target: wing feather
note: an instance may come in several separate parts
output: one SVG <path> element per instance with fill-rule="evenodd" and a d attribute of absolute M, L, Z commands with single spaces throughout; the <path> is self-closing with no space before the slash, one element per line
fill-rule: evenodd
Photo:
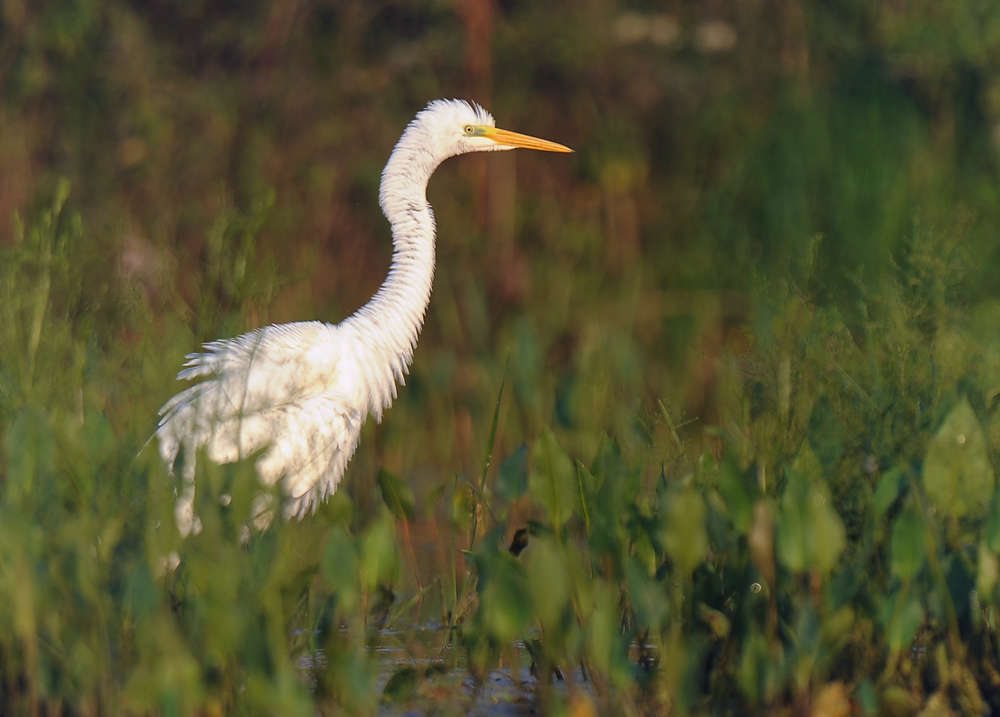
<path fill-rule="evenodd" d="M 185 455 L 183 474 L 187 484 L 183 496 L 193 505 L 194 457 L 202 447 L 213 462 L 224 463 L 239 460 L 267 447 L 256 467 L 263 483 L 271 485 L 286 476 L 287 514 L 303 515 L 336 489 L 357 442 L 365 416 L 356 398 L 350 395 L 352 366 L 344 360 L 344 337 L 337 337 L 338 327 L 320 322 L 301 322 L 259 329 L 240 336 L 206 344 L 203 352 L 189 355 L 177 379 L 198 381 L 169 400 L 162 408 L 158 434 L 161 457 L 172 467 L 183 444 Z"/>

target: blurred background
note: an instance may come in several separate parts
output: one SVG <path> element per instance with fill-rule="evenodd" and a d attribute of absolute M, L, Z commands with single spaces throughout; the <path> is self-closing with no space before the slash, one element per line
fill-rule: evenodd
<path fill-rule="evenodd" d="M 432 98 L 463 97 L 484 104 L 502 127 L 570 145 L 574 156 L 519 152 L 453 159 L 440 168 L 428 188 L 439 229 L 436 287 L 407 385 L 380 428 L 368 425 L 344 486 L 364 500 L 382 467 L 406 477 L 422 497 L 455 475 L 478 476 L 503 378 L 506 387 L 495 453 L 503 456 L 550 424 L 571 454 L 588 461 L 603 432 L 655 466 L 677 450 L 673 429 L 694 440 L 717 419 L 716 386 L 720 373 L 734 371 L 762 290 L 789 283 L 850 316 L 859 310 L 857 286 L 890 271 L 901 248 L 921 226 L 957 231 L 974 262 L 967 300 L 999 293 L 997 160 L 1000 136 L 1000 6 L 975 0 L 779 0 L 701 1 L 340 0 L 0 0 L 0 244 L 15 245 L 22 225 L 51 205 L 60 180 L 70 181 L 67 215 L 80 217 L 67 254 L 80 279 L 59 288 L 51 303 L 78 340 L 80 377 L 52 383 L 53 400 L 73 403 L 79 387 L 117 429 L 143 440 L 154 431 L 158 407 L 180 387 L 173 380 L 185 352 L 266 323 L 308 319 L 337 322 L 364 304 L 385 277 L 391 252 L 389 229 L 376 203 L 380 171 L 407 122 Z"/>

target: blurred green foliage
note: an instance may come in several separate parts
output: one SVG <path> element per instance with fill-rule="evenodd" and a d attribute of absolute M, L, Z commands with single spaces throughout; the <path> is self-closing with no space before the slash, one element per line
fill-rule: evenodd
<path fill-rule="evenodd" d="M 464 713 L 499 664 L 544 712 L 715 713 L 983 713 L 1000 709 L 996 607 L 1000 582 L 997 262 L 1000 9 L 974 0 L 945 3 L 794 0 L 724 5 L 699 2 L 297 2 L 0 1 L 0 610 L 0 712 L 37 714 L 305 714 L 406 709 Z M 311 518 L 242 539 L 257 488 L 251 464 L 199 467 L 201 534 L 181 542 L 172 520 L 175 480 L 146 445 L 183 355 L 205 341 L 274 321 L 341 318 L 365 302 L 383 278 L 391 249 L 376 199 L 380 170 L 403 126 L 430 98 L 461 95 L 486 103 L 503 126 L 564 142 L 578 151 L 571 159 L 525 153 L 458 159 L 442 168 L 429 190 L 441 231 L 437 285 L 408 385 L 379 430 L 368 429 L 341 492 Z M 428 642 L 414 636 L 414 624 L 441 626 Z"/>

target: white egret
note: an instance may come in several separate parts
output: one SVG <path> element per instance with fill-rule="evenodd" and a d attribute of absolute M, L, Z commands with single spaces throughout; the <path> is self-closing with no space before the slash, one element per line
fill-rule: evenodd
<path fill-rule="evenodd" d="M 198 381 L 164 404 L 157 433 L 161 456 L 172 469 L 180 451 L 184 447 L 183 485 L 174 514 L 184 536 L 199 525 L 194 510 L 196 452 L 202 448 L 215 463 L 233 462 L 265 448 L 255 466 L 262 484 L 272 486 L 282 479 L 286 516 L 302 517 L 335 492 L 359 440 L 361 427 L 369 414 L 379 421 L 396 396 L 396 383 L 404 383 L 430 296 L 435 263 L 435 222 L 424 191 L 433 172 L 444 159 L 465 153 L 526 148 L 558 152 L 573 151 L 562 145 L 496 128 L 493 116 L 477 105 L 457 100 L 432 101 L 406 128 L 382 173 L 379 202 L 392 227 L 394 249 L 389 276 L 372 299 L 356 313 L 337 325 L 315 321 L 266 326 L 243 335 L 206 344 L 202 353 L 190 354 L 177 379 Z M 271 518 L 265 503 L 257 507 L 265 525 Z"/>

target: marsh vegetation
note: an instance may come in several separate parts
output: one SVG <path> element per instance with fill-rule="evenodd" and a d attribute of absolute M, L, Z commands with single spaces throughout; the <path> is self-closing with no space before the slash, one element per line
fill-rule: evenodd
<path fill-rule="evenodd" d="M 793 2 L 736 5 L 718 18 L 703 4 L 582 4 L 462 3 L 460 11 L 434 4 L 80 1 L 3 5 L 0 68 L 0 624 L 0 710 L 5 713 L 178 715 L 540 711 L 547 714 L 982 714 L 1000 709 L 1000 493 L 1000 303 L 997 290 L 997 132 L 996 13 L 977 4 Z M 202 342 L 275 321 L 343 318 L 370 297 L 388 266 L 389 237 L 375 200 L 379 171 L 403 125 L 433 96 L 478 98 L 505 124 L 575 147 L 574 161 L 555 165 L 530 156 L 454 160 L 430 185 L 440 236 L 436 288 L 408 383 L 381 426 L 368 425 L 341 490 L 313 516 L 240 539 L 258 489 L 251 461 L 221 467 L 199 459 L 201 533 L 182 541 L 172 520 L 177 481 L 147 444 L 183 356 Z M 171 550 L 181 557 L 176 571 L 161 568 Z"/>

